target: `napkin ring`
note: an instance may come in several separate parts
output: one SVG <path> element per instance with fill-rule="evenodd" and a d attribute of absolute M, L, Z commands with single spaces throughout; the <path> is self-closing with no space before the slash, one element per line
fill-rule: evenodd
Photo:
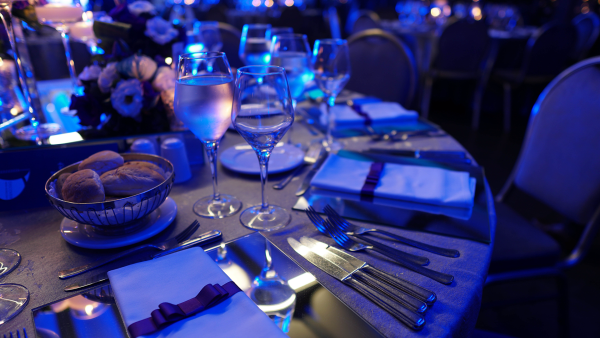
<path fill-rule="evenodd" d="M 380 179 L 385 163 L 381 162 L 373 162 L 371 165 L 370 170 L 366 178 L 360 193 L 360 200 L 367 202 L 373 202 L 375 189 Z"/>

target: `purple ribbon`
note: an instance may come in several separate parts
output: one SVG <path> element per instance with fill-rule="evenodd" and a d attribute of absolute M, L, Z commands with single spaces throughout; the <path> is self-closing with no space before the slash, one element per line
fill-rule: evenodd
<path fill-rule="evenodd" d="M 241 291 L 239 287 L 232 281 L 222 286 L 218 284 L 204 286 L 197 296 L 191 299 L 177 305 L 165 302 L 160 304 L 158 309 L 151 312 L 151 317 L 139 321 L 129 325 L 128 330 L 132 338 L 136 338 L 143 335 L 147 335 L 160 330 L 173 323 L 215 306 L 236 293 Z"/>
<path fill-rule="evenodd" d="M 373 202 L 374 195 L 374 191 L 380 179 L 385 163 L 381 162 L 372 162 L 369 173 L 366 178 L 360 193 L 360 201 Z"/>
<path fill-rule="evenodd" d="M 352 107 L 353 110 L 359 115 L 365 119 L 364 124 L 364 125 L 369 126 L 372 124 L 372 120 L 368 114 L 363 111 L 362 110 L 361 105 L 355 104 L 353 104 Z"/>

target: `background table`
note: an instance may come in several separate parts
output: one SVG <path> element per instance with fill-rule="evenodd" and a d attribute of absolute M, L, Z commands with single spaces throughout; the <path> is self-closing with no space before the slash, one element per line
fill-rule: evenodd
<path fill-rule="evenodd" d="M 468 336 L 475 324 L 481 300 L 481 293 L 490 260 L 492 245 L 432 234 L 411 231 L 390 227 L 381 227 L 392 232 L 421 241 L 460 250 L 461 257 L 453 259 L 426 253 L 431 261 L 429 268 L 455 275 L 455 281 L 451 286 L 446 286 L 401 268 L 381 256 L 356 252 L 356 256 L 386 271 L 412 281 L 437 293 L 438 300 L 426 315 L 427 324 L 421 332 L 412 332 L 388 314 L 349 288 L 317 269 L 293 251 L 286 241 L 287 236 L 298 238 L 304 234 L 332 244 L 333 240 L 320 235 L 312 225 L 304 213 L 291 209 L 297 199 L 294 193 L 305 174 L 293 180 L 283 191 L 272 190 L 271 185 L 287 175 L 272 175 L 266 191 L 270 201 L 289 210 L 292 215 L 291 223 L 285 228 L 264 235 L 273 243 L 307 271 L 315 275 L 319 282 L 385 336 L 395 337 L 418 336 Z M 100 272 L 120 267 L 141 259 L 140 255 L 119 261 L 89 273 L 66 280 L 60 280 L 57 276 L 60 270 L 88 263 L 120 250 L 91 250 L 78 248 L 65 242 L 60 235 L 60 224 L 62 217 L 57 211 L 49 207 L 0 213 L 0 246 L 15 249 L 21 253 L 22 261 L 19 267 L 0 282 L 7 283 L 18 283 L 28 288 L 31 294 L 29 304 L 17 317 L 0 327 L 0 335 L 25 327 L 30 334 L 34 332 L 31 309 L 74 295 L 63 291 L 66 286 Z M 159 235 L 149 240 L 153 242 L 172 237 L 196 219 L 200 220 L 201 226 L 198 233 L 214 229 L 222 230 L 224 242 L 228 242 L 254 232 L 241 225 L 237 215 L 220 220 L 204 219 L 196 216 L 191 210 L 196 199 L 212 194 L 212 188 L 209 165 L 193 167 L 193 178 L 187 182 L 175 185 L 170 195 L 178 204 L 178 213 L 173 225 Z M 243 208 L 261 203 L 259 176 L 243 175 L 228 171 L 220 166 L 219 171 L 219 187 L 221 192 L 237 196 L 243 203 Z M 451 136 L 425 139 L 415 139 L 408 142 L 387 144 L 391 147 L 427 150 L 441 149 L 450 150 L 464 150 Z M 222 150 L 245 141 L 235 132 L 229 130 L 223 139 L 221 146 Z M 370 145 L 368 137 L 356 137 L 343 140 L 349 149 L 356 149 Z M 308 141 L 313 137 L 303 126 L 294 128 L 294 139 Z M 491 232 L 493 237 L 495 223 L 491 194 L 486 183 L 490 214 Z M 395 244 L 396 247 L 414 254 L 425 254 L 420 250 Z"/>

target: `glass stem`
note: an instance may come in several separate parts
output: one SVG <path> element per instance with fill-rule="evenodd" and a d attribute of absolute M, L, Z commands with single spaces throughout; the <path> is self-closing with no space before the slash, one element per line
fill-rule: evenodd
<path fill-rule="evenodd" d="M 78 87 L 77 82 L 76 70 L 75 69 L 74 62 L 72 59 L 72 55 L 70 46 L 69 41 L 69 32 L 67 27 L 62 27 L 57 30 L 60 32 L 65 51 L 66 58 L 67 60 L 67 64 L 72 82 L 74 92 L 77 93 L 76 88 Z"/>
<path fill-rule="evenodd" d="M 267 198 L 265 194 L 265 186 L 267 182 L 268 166 L 268 161 L 270 156 L 270 152 L 259 152 L 258 157 L 260 166 L 261 180 L 261 196 L 262 194 L 261 212 L 266 212 L 268 208 L 268 203 Z"/>
<path fill-rule="evenodd" d="M 335 120 L 333 115 L 331 112 L 332 107 L 334 107 L 335 103 L 336 96 L 332 95 L 327 98 L 327 105 L 328 103 L 327 112 L 327 130 L 326 139 L 327 147 L 331 147 L 333 143 L 332 129 L 334 124 L 334 120 Z"/>
<path fill-rule="evenodd" d="M 289 128 L 287 132 L 288 136 L 287 143 L 290 145 L 294 144 L 293 143 L 292 139 L 293 127 L 293 123 Z M 297 101 L 296 99 L 292 99 L 292 106 L 294 110 L 294 115 L 296 110 Z"/>
<path fill-rule="evenodd" d="M 217 153 L 219 142 L 217 141 L 204 141 L 205 146 L 207 155 L 209 161 L 212 174 L 213 190 L 213 200 L 218 202 L 220 199 L 220 195 L 218 190 L 217 173 Z"/>

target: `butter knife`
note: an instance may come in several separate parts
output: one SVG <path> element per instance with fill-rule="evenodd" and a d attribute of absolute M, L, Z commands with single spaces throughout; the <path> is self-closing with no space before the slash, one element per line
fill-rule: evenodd
<path fill-rule="evenodd" d="M 184 242 L 179 246 L 169 250 L 162 252 L 156 254 L 151 257 L 151 259 L 159 258 L 200 244 L 205 244 L 212 241 L 219 239 L 222 235 L 221 231 L 216 230 L 212 230 L 195 237 Z M 104 272 L 90 277 L 81 282 L 75 283 L 66 287 L 66 288 L 63 290 L 67 292 L 79 290 L 86 287 L 102 283 L 108 280 L 107 272 Z"/>
<path fill-rule="evenodd" d="M 302 183 L 299 188 L 295 194 L 297 196 L 301 196 L 309 189 L 312 179 L 318 171 L 328 156 L 329 152 L 323 147 L 316 162 L 313 165 L 311 169 L 305 177 Z"/>

